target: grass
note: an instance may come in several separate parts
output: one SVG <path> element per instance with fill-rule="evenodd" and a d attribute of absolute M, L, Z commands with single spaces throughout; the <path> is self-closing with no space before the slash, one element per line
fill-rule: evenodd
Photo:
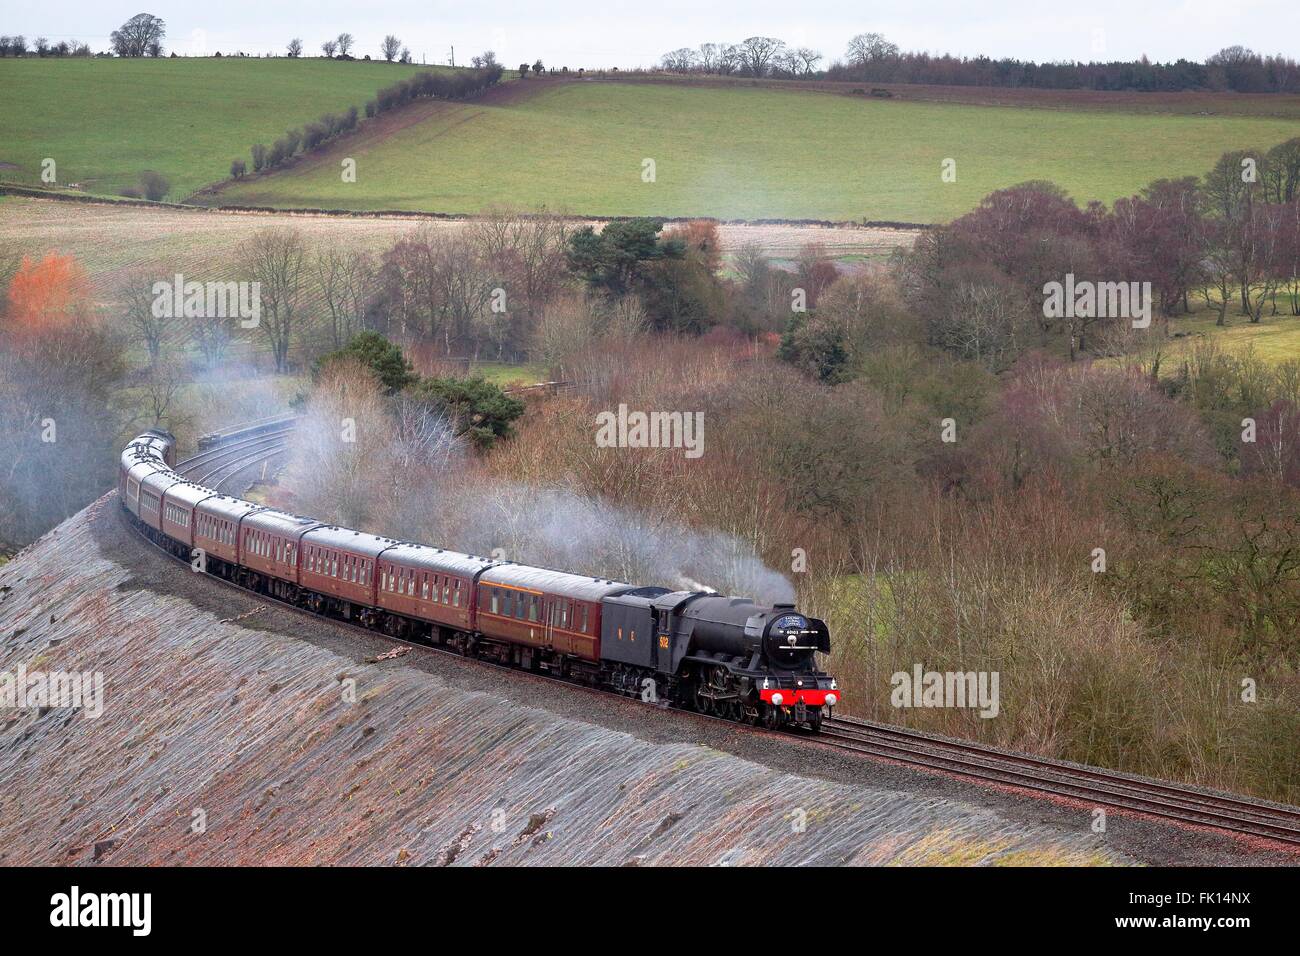
<path fill-rule="evenodd" d="M 881 100 L 804 91 L 638 83 L 533 81 L 514 85 L 510 93 L 468 103 L 426 103 L 382 135 L 361 136 L 291 170 L 231 187 L 221 201 L 273 206 L 473 212 L 498 203 L 547 206 L 583 215 L 709 215 L 724 218 L 807 218 L 835 220 L 945 221 L 968 210 L 990 191 L 1029 179 L 1052 179 L 1081 200 L 1113 201 L 1160 177 L 1203 174 L 1225 149 L 1270 146 L 1296 133 L 1294 123 L 1281 118 L 1176 115 Z M 343 155 L 357 159 L 358 182 L 343 184 L 337 170 Z M 944 158 L 956 159 L 957 182 L 941 183 L 940 168 Z M 642 182 L 643 159 L 655 160 L 655 182 Z"/>
<path fill-rule="evenodd" d="M 1211 311 L 1203 308 L 1189 315 L 1172 318 L 1170 324 L 1171 333 L 1186 333 L 1186 337 L 1176 340 L 1172 348 L 1176 356 L 1190 348 L 1190 344 L 1203 338 L 1212 338 L 1225 349 L 1236 353 L 1251 348 L 1258 359 L 1271 363 L 1300 359 L 1300 317 L 1291 315 L 1289 302 L 1278 301 L 1279 313 L 1276 317 L 1265 314 L 1258 324 L 1252 324 L 1247 316 L 1229 313 L 1223 328 L 1215 325 L 1216 317 Z"/>
<path fill-rule="evenodd" d="M 502 387 L 521 384 L 533 384 L 547 379 L 546 369 L 543 365 L 536 363 L 528 363 L 517 365 L 489 362 L 472 365 L 468 370 L 468 375 L 477 375 L 492 383 Z"/>
<path fill-rule="evenodd" d="M 154 169 L 170 179 L 172 189 L 166 199 L 177 202 L 201 186 L 228 176 L 231 159 L 248 156 L 253 142 L 271 142 L 289 129 L 331 111 L 359 108 L 380 88 L 427 68 L 377 62 L 234 58 L 118 59 L 46 58 L 0 58 L 0 179 L 39 185 L 42 159 L 55 159 L 59 184 L 80 182 L 87 192 L 115 196 L 123 187 L 136 184 L 140 171 Z"/>

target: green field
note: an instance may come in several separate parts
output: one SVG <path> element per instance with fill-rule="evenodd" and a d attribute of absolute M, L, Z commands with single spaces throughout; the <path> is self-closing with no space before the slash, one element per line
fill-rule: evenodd
<path fill-rule="evenodd" d="M 884 100 L 783 89 L 713 88 L 683 85 L 533 80 L 468 104 L 423 103 L 385 135 L 363 133 L 312 162 L 223 191 L 221 202 L 280 206 L 473 212 L 498 203 L 548 206 L 581 215 L 638 215 L 941 221 L 962 214 L 993 189 L 1036 178 L 1053 180 L 1082 201 L 1126 196 L 1157 177 L 1203 174 L 1225 149 L 1272 145 L 1297 133 L 1294 121 L 1264 117 L 1159 115 L 1114 111 L 1027 108 Z M 357 183 L 342 183 L 338 170 L 343 155 L 357 159 Z M 941 161 L 956 159 L 957 182 L 941 183 Z M 656 182 L 642 182 L 642 161 L 655 160 Z"/>
<path fill-rule="evenodd" d="M 1229 312 L 1225 327 L 1216 327 L 1214 315 L 1202 306 L 1193 305 L 1195 312 L 1187 316 L 1178 316 L 1170 321 L 1171 331 L 1186 334 L 1170 350 L 1176 360 L 1182 358 L 1184 352 L 1196 342 L 1211 337 L 1226 351 L 1239 353 L 1249 349 L 1260 360 L 1272 364 L 1300 359 L 1300 318 L 1290 314 L 1289 304 L 1281 296 L 1278 303 L 1280 314 L 1276 316 L 1265 314 L 1259 323 L 1253 325 L 1247 317 Z"/>
<path fill-rule="evenodd" d="M 253 142 L 269 141 L 323 113 L 363 106 L 376 90 L 424 68 L 377 62 L 235 58 L 121 59 L 0 58 L 0 179 L 39 184 L 42 159 L 54 158 L 60 184 L 79 182 L 87 192 L 111 195 L 136 182 L 140 171 L 151 168 L 167 176 L 173 185 L 167 200 L 178 201 L 205 184 L 228 177 L 231 159 L 247 155 Z"/>

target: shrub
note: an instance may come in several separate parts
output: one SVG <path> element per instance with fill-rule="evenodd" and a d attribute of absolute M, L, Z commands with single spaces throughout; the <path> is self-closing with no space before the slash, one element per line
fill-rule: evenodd
<path fill-rule="evenodd" d="M 236 179 L 243 178 L 247 172 L 247 165 L 244 159 L 237 158 L 232 161 L 230 167 L 230 174 L 232 179 Z"/>
<path fill-rule="evenodd" d="M 152 201 L 159 201 L 170 191 L 170 182 L 157 171 L 147 170 L 140 174 L 140 186 L 145 197 Z"/>

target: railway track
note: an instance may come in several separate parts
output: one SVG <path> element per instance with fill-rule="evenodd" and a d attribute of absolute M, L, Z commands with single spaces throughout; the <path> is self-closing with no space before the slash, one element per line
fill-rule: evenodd
<path fill-rule="evenodd" d="M 212 446 L 177 464 L 175 470 L 188 479 L 223 493 L 225 484 L 249 467 L 269 461 L 287 449 L 287 442 L 296 425 L 296 419 L 280 419 L 264 423 L 262 431 L 242 437 L 236 437 Z"/>
<path fill-rule="evenodd" d="M 1134 777 L 1109 770 L 1009 752 L 975 742 L 932 737 L 911 729 L 847 718 L 831 718 L 824 721 L 818 741 L 838 749 L 887 759 L 927 769 L 938 770 L 985 782 L 997 783 L 1182 822 L 1201 825 L 1300 846 L 1300 809 L 1278 806 L 1231 794 L 1209 793 L 1176 783 Z"/>
<path fill-rule="evenodd" d="M 774 732 L 785 738 L 796 737 L 858 755 L 889 760 L 925 770 L 942 772 L 989 784 L 997 784 L 1183 823 L 1207 827 L 1300 847 L 1300 809 L 1271 804 L 1238 795 L 1206 792 L 1178 783 L 1136 777 L 1109 770 L 1006 751 L 976 742 L 935 737 L 907 728 L 850 718 L 827 718 L 816 737 L 801 732 Z M 231 439 L 177 464 L 176 471 L 217 491 L 243 471 L 284 454 L 295 420 L 258 423 L 259 433 L 240 438 L 241 430 L 231 432 Z M 450 647 L 382 635 L 395 643 L 462 656 Z M 522 671 L 489 661 L 481 663 L 544 680 L 562 680 L 546 674 Z M 258 593 L 259 600 L 317 617 L 295 605 Z M 717 717 L 690 711 L 692 717 L 722 721 Z M 578 685 L 569 685 L 593 693 L 615 693 Z M 235 584 L 216 578 L 224 585 L 239 588 Z M 775 733 L 753 727 L 754 733 Z"/>

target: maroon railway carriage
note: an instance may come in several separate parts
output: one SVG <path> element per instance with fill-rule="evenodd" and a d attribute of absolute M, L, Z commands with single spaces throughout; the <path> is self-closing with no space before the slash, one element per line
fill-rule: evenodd
<path fill-rule="evenodd" d="M 138 517 L 150 528 L 155 531 L 162 531 L 163 509 L 163 499 L 168 490 L 184 480 L 180 475 L 169 470 L 157 470 L 141 478 L 138 491 Z"/>
<path fill-rule="evenodd" d="M 184 545 L 186 554 L 194 547 L 194 511 L 198 504 L 215 494 L 212 490 L 188 481 L 180 481 L 168 487 L 163 498 L 161 529 L 164 535 Z"/>
<path fill-rule="evenodd" d="M 135 438 L 124 450 L 120 461 L 118 491 L 128 511 L 138 518 L 139 493 L 140 483 L 147 475 L 170 469 L 175 463 L 174 439 L 169 434 L 160 430 L 151 430 Z"/>
<path fill-rule="evenodd" d="M 239 528 L 242 520 L 263 507 L 242 500 L 223 495 L 213 494 L 196 505 L 193 517 L 193 535 L 192 546 L 203 551 L 208 557 L 215 557 L 232 566 L 239 564 Z M 219 565 L 215 570 L 222 570 Z"/>
<path fill-rule="evenodd" d="M 474 628 L 472 593 L 477 576 L 495 563 L 489 559 L 412 543 L 398 543 L 384 550 L 378 558 L 378 580 L 377 605 L 382 609 L 405 617 L 427 622 L 460 632 L 471 632 Z"/>
<path fill-rule="evenodd" d="M 331 526 L 322 525 L 305 532 L 300 538 L 299 569 L 299 582 L 302 587 L 326 597 L 346 619 L 370 617 L 367 609 L 376 606 L 377 558 L 386 549 L 398 543 L 391 539 Z M 318 611 L 328 606 L 320 597 L 312 596 L 310 606 Z"/>
<path fill-rule="evenodd" d="M 121 478 L 119 489 L 126 507 L 129 512 L 138 518 L 140 517 L 140 504 L 141 484 L 148 477 L 166 470 L 149 460 L 142 460 L 129 464 L 124 462 L 124 466 L 121 470 Z"/>
<path fill-rule="evenodd" d="M 594 662 L 600 660 L 601 602 L 604 597 L 633 590 L 635 586 L 624 583 L 516 564 L 502 564 L 489 568 L 479 577 L 475 612 L 478 631 L 488 637 L 548 649 Z M 653 634 L 623 635 L 624 639 L 653 641 Z"/>
<path fill-rule="evenodd" d="M 243 583 L 265 591 L 273 596 L 288 600 L 295 598 L 300 581 L 299 562 L 302 537 L 308 532 L 325 526 L 317 520 L 270 509 L 250 513 L 241 523 L 241 563 L 246 572 L 241 579 Z"/>

